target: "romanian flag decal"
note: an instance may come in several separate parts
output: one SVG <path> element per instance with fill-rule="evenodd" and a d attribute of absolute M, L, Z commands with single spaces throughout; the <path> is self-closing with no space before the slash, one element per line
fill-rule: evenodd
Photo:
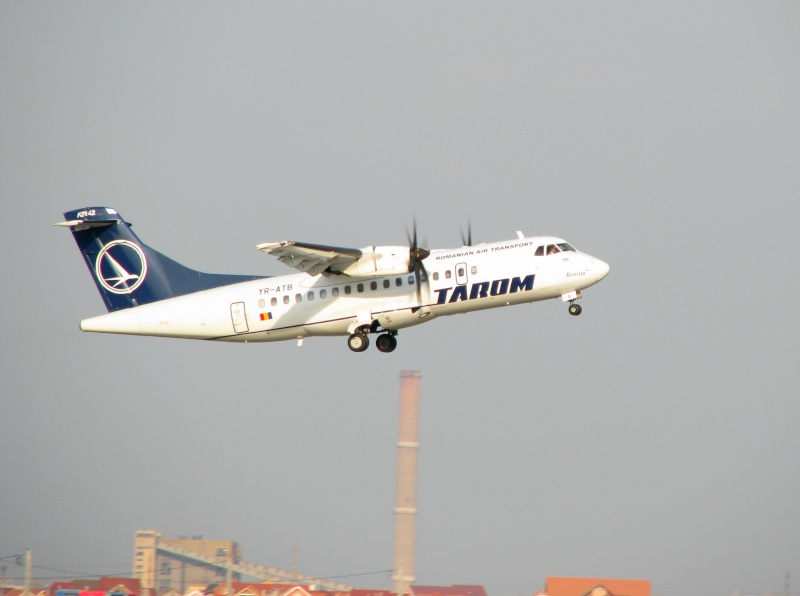
<path fill-rule="evenodd" d="M 260 313 L 260 318 L 262 321 L 267 320 L 271 320 L 273 317 L 271 312 L 264 312 Z"/>

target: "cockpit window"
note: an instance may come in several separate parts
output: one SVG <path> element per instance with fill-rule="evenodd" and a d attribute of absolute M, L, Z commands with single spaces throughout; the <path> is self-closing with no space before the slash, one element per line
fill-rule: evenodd
<path fill-rule="evenodd" d="M 551 244 L 547 246 L 547 255 L 551 255 L 556 254 L 561 251 L 557 248 L 555 244 Z"/>
<path fill-rule="evenodd" d="M 565 242 L 563 243 L 558 244 L 558 247 L 563 251 L 575 251 L 577 250 L 568 243 Z"/>
<path fill-rule="evenodd" d="M 544 256 L 544 246 L 539 246 L 536 251 L 535 254 L 535 256 Z"/>

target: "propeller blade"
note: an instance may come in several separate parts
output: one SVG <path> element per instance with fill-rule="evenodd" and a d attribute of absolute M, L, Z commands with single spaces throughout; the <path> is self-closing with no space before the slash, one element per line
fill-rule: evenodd
<path fill-rule="evenodd" d="M 427 271 L 424 266 L 423 260 L 430 256 L 430 251 L 418 245 L 418 238 L 416 220 L 414 217 L 413 223 L 412 232 L 407 232 L 407 236 L 409 244 L 409 273 L 413 272 L 415 278 L 417 303 L 420 304 L 422 300 L 421 287 L 423 271 L 427 280 Z"/>
<path fill-rule="evenodd" d="M 417 304 L 420 305 L 421 301 L 421 264 L 418 260 L 415 264 L 414 270 L 416 285 L 416 290 Z"/>
<path fill-rule="evenodd" d="M 468 220 L 467 225 L 467 232 L 465 236 L 463 228 L 461 232 L 461 237 L 463 246 L 472 246 L 472 236 L 471 221 Z"/>
<path fill-rule="evenodd" d="M 406 234 L 408 243 L 411 248 L 416 247 L 417 243 L 417 234 L 416 217 L 412 221 L 412 232 L 409 232 L 406 227 Z"/>

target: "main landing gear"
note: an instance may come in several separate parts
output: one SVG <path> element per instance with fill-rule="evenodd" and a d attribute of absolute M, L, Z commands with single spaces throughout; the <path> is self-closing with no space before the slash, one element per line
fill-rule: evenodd
<path fill-rule="evenodd" d="M 578 304 L 571 302 L 568 308 L 568 310 L 569 314 L 575 316 L 580 315 L 582 311 L 582 307 Z"/>
<path fill-rule="evenodd" d="M 369 344 L 369 339 L 365 333 L 357 332 L 350 335 L 347 340 L 348 346 L 352 351 L 357 352 L 363 352 L 368 348 Z"/>
<path fill-rule="evenodd" d="M 369 346 L 369 339 L 367 334 L 370 330 L 368 329 L 359 329 L 349 336 L 347 340 L 347 344 L 350 349 L 355 352 L 364 352 Z M 388 331 L 378 336 L 376 340 L 376 346 L 379 351 L 386 353 L 394 351 L 397 346 L 396 331 Z"/>

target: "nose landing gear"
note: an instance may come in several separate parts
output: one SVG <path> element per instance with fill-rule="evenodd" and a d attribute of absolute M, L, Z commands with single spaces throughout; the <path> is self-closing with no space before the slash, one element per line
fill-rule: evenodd
<path fill-rule="evenodd" d="M 568 310 L 569 314 L 575 316 L 580 315 L 582 311 L 582 307 L 574 302 L 576 300 L 582 297 L 580 291 L 575 290 L 570 292 L 566 293 L 561 296 L 562 301 L 569 302 Z"/>

